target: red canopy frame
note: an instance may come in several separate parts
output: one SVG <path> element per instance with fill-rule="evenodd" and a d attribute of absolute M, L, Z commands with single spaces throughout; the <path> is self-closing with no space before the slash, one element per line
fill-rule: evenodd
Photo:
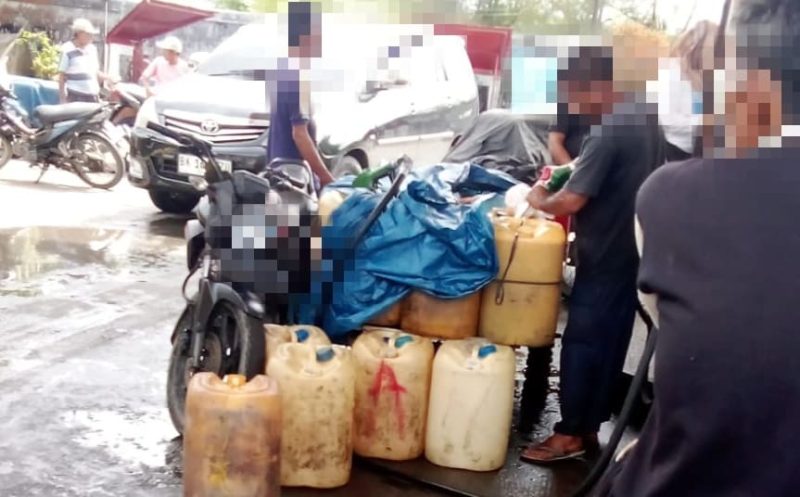
<path fill-rule="evenodd" d="M 158 37 L 181 27 L 212 17 L 216 12 L 186 6 L 159 0 L 142 0 L 117 24 L 107 33 L 106 42 L 125 45 L 135 45 L 147 39 Z"/>
<path fill-rule="evenodd" d="M 452 35 L 461 36 L 466 39 L 466 49 L 475 73 L 494 76 L 498 76 L 502 70 L 502 61 L 508 54 L 511 46 L 512 30 L 508 28 L 497 28 L 457 24 L 437 24 L 434 28 L 435 35 Z"/>

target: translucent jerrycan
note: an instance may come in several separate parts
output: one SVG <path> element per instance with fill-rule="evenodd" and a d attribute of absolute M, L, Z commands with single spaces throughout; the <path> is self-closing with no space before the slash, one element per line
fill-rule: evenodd
<path fill-rule="evenodd" d="M 279 346 L 285 343 L 308 343 L 313 347 L 331 344 L 329 337 L 322 329 L 315 326 L 307 325 L 303 325 L 285 326 L 273 324 L 265 324 L 264 327 L 266 335 L 266 362 L 265 366 L 267 368 L 271 357 L 276 351 Z"/>
<path fill-rule="evenodd" d="M 248 382 L 243 375 L 229 375 L 222 379 L 212 373 L 197 373 L 192 378 L 188 388 L 186 404 L 186 420 L 183 445 L 184 463 L 183 480 L 185 497 L 278 497 L 280 493 L 280 459 L 281 409 L 277 383 L 263 375 L 256 376 Z"/>
<path fill-rule="evenodd" d="M 439 466 L 476 471 L 492 471 L 501 468 L 505 462 L 511 425 L 514 395 L 515 356 L 511 347 L 496 345 L 479 338 L 445 342 L 439 349 L 434 360 L 428 417 L 425 455 L 429 461 Z"/>
<path fill-rule="evenodd" d="M 307 343 L 286 343 L 279 346 L 268 366 L 268 375 L 277 382 L 281 392 L 283 423 L 281 447 L 281 485 L 286 486 L 299 486 L 317 488 L 332 488 L 346 485 L 350 477 L 353 446 L 354 372 L 350 350 L 344 347 L 325 345 L 317 346 Z"/>
<path fill-rule="evenodd" d="M 360 456 L 399 461 L 414 459 L 423 454 L 426 418 L 433 350 L 433 343 L 428 339 L 389 329 L 380 329 L 365 332 L 354 342 L 353 351 L 356 371 L 355 394 L 356 401 L 354 450 Z"/>
<path fill-rule="evenodd" d="M 400 329 L 426 337 L 445 339 L 459 339 L 477 336 L 481 302 L 481 293 L 477 292 L 458 299 L 442 299 L 431 296 L 420 291 L 413 291 L 404 299 L 400 325 Z"/>

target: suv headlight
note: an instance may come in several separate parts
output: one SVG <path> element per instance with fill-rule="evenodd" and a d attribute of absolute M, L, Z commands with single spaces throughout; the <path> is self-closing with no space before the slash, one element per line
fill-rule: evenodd
<path fill-rule="evenodd" d="M 158 116 L 156 108 L 155 99 L 151 97 L 145 100 L 139 109 L 136 118 L 134 126 L 138 128 L 145 128 L 149 122 L 158 122 Z"/>

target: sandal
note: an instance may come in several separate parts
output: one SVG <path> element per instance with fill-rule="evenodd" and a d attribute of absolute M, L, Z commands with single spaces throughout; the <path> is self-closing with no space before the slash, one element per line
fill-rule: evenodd
<path fill-rule="evenodd" d="M 538 445 L 525 449 L 520 456 L 520 459 L 525 462 L 542 465 L 546 465 L 559 462 L 576 459 L 580 458 L 586 454 L 586 449 L 581 449 L 571 452 L 567 452 L 546 446 L 543 444 L 538 444 Z M 544 452 L 550 455 L 546 457 L 537 457 L 530 454 L 535 451 Z"/>

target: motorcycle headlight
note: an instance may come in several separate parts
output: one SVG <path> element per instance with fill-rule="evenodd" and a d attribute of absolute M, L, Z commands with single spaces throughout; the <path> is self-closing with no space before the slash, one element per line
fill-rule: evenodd
<path fill-rule="evenodd" d="M 134 126 L 138 128 L 145 128 L 149 122 L 158 122 L 158 116 L 156 108 L 155 99 L 153 98 L 147 98 L 141 106 L 138 111 L 135 121 Z"/>

